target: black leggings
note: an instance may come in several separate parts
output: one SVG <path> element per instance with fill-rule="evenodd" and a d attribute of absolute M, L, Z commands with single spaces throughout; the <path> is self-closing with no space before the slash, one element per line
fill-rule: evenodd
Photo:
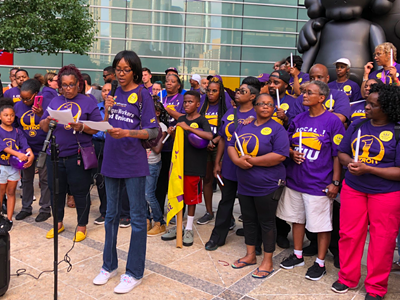
<path fill-rule="evenodd" d="M 272 253 L 275 251 L 275 245 L 277 233 L 275 219 L 278 200 L 274 200 L 272 199 L 274 192 L 265 196 L 247 196 L 239 194 L 239 201 L 241 209 L 243 221 L 245 240 L 245 244 L 251 246 L 257 246 L 257 236 L 259 235 L 260 228 L 258 224 L 261 226 L 261 234 L 265 252 Z"/>

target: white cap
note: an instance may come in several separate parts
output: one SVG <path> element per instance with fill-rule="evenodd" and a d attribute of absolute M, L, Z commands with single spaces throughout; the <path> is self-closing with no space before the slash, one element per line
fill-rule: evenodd
<path fill-rule="evenodd" d="M 193 74 L 191 77 L 191 79 L 197 81 L 200 85 L 201 80 L 201 76 L 197 74 Z"/>
<path fill-rule="evenodd" d="M 339 59 L 332 64 L 336 65 L 337 63 L 341 63 L 345 64 L 350 68 L 351 68 L 351 64 L 349 59 L 345 58 L 341 58 Z"/>

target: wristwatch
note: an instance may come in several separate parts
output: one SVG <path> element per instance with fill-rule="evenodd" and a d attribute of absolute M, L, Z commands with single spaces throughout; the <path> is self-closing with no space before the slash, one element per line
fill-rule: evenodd
<path fill-rule="evenodd" d="M 340 181 L 334 180 L 332 182 L 333 185 L 338 186 L 340 185 Z"/>

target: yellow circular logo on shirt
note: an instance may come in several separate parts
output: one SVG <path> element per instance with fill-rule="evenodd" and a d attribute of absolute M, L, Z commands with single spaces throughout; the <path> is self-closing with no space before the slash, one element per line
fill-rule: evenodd
<path fill-rule="evenodd" d="M 137 94 L 136 93 L 132 93 L 128 98 L 128 103 L 133 104 L 137 102 L 138 98 Z"/>
<path fill-rule="evenodd" d="M 303 80 L 303 78 L 300 78 L 298 81 L 300 84 Z"/>
<path fill-rule="evenodd" d="M 191 123 L 190 127 L 196 129 L 200 128 L 199 127 L 197 123 Z"/>
<path fill-rule="evenodd" d="M 379 79 L 381 79 L 382 75 L 383 74 L 379 73 L 375 76 Z"/>
<path fill-rule="evenodd" d="M 268 127 L 266 127 L 262 129 L 261 132 L 262 135 L 268 135 L 272 133 L 272 129 Z"/>
<path fill-rule="evenodd" d="M 234 120 L 234 115 L 232 114 L 228 116 L 227 119 L 227 120 L 231 121 Z"/>
<path fill-rule="evenodd" d="M 382 131 L 379 136 L 380 140 L 385 141 L 383 142 L 387 142 L 391 140 L 392 140 L 393 136 L 393 133 L 390 131 Z"/>
<path fill-rule="evenodd" d="M 347 85 L 343 87 L 343 90 L 346 92 L 350 92 L 351 90 L 351 86 L 349 85 Z"/>
<path fill-rule="evenodd" d="M 338 134 L 334 136 L 333 141 L 336 145 L 340 145 L 341 142 L 343 138 L 343 135 L 342 134 Z"/>
<path fill-rule="evenodd" d="M 289 105 L 286 103 L 282 103 L 284 104 L 280 104 L 282 105 L 279 107 L 285 111 L 287 111 L 289 109 Z"/>
<path fill-rule="evenodd" d="M 332 108 L 334 108 L 335 102 L 335 100 L 333 99 L 329 99 L 329 100 L 325 102 L 325 107 L 328 109 L 330 109 L 331 105 L 330 107 L 331 100 L 332 102 Z"/>

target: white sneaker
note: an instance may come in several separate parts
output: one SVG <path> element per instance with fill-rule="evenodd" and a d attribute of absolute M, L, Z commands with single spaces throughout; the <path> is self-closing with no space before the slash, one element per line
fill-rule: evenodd
<path fill-rule="evenodd" d="M 122 275 L 121 276 L 121 280 L 118 286 L 116 288 L 115 286 L 114 292 L 118 294 L 128 293 L 129 292 L 134 288 L 140 284 L 141 284 L 142 280 L 143 279 L 138 280 L 126 274 Z"/>
<path fill-rule="evenodd" d="M 117 270 L 111 271 L 113 272 L 108 272 L 102 268 L 99 274 L 100 275 L 97 275 L 93 281 L 93 284 L 98 285 L 103 285 L 107 283 L 109 279 L 117 275 Z"/>

